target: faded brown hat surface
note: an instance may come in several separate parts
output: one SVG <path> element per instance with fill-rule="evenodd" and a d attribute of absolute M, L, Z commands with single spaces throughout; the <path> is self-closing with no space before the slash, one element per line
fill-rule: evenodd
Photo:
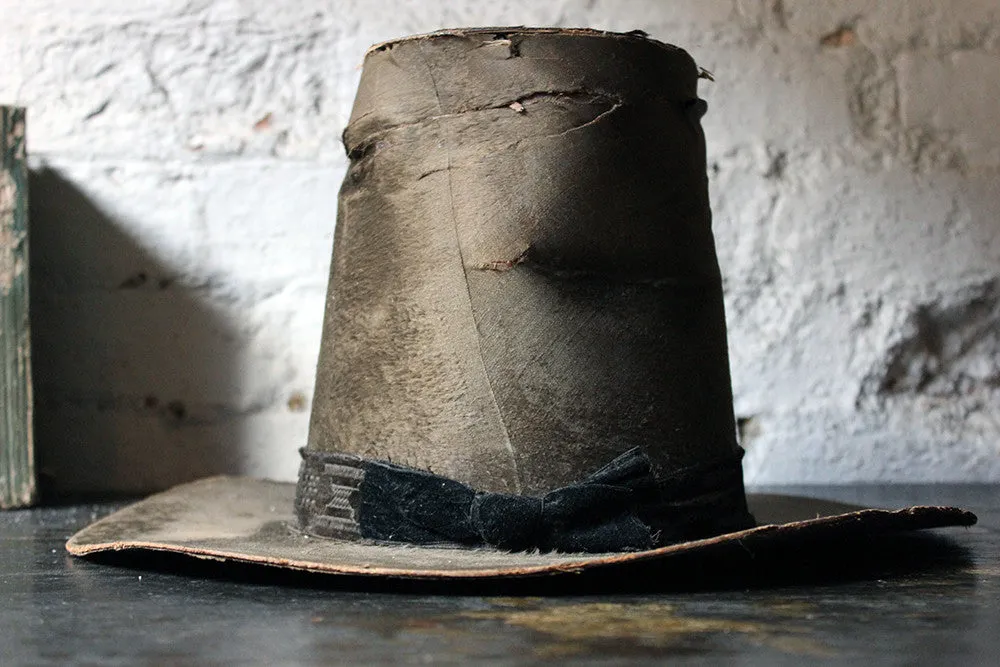
<path fill-rule="evenodd" d="M 488 28 L 438 32 L 382 44 L 369 50 L 344 143 L 351 163 L 341 191 L 326 314 L 309 436 L 297 485 L 222 476 L 178 487 L 109 516 L 72 537 L 67 548 L 79 555 L 114 549 L 146 548 L 323 572 L 436 578 L 523 576 L 667 557 L 730 542 L 889 531 L 975 523 L 975 516 L 958 508 L 916 507 L 892 511 L 856 508 L 802 498 L 751 496 L 747 505 L 733 415 L 721 282 L 711 228 L 701 117 L 706 110 L 696 91 L 700 71 L 687 52 L 641 35 L 558 29 Z"/>

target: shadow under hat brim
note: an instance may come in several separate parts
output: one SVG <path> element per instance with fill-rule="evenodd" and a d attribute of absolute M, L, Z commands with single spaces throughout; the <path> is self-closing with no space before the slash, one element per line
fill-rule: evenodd
<path fill-rule="evenodd" d="M 804 543 L 950 526 L 970 526 L 976 522 L 975 514 L 955 507 L 915 506 L 897 510 L 874 509 L 803 497 L 748 494 L 748 502 L 759 527 L 640 552 L 601 554 L 541 553 L 511 553 L 494 550 L 342 541 L 312 537 L 299 532 L 293 512 L 295 484 L 239 477 L 218 476 L 182 485 L 148 498 L 105 517 L 72 536 L 65 547 L 77 557 L 111 551 L 146 550 L 183 554 L 199 558 L 254 564 L 326 574 L 427 579 L 498 579 L 562 574 L 642 562 L 665 560 L 682 555 L 736 548 L 752 555 L 756 550 L 795 549 Z"/>

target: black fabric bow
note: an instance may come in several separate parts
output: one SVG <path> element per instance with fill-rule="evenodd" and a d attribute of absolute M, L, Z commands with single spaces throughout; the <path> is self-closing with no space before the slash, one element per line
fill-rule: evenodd
<path fill-rule="evenodd" d="M 365 461 L 357 523 L 364 538 L 416 544 L 458 543 L 469 546 L 488 546 L 511 551 L 529 550 L 596 553 L 645 550 L 654 546 L 651 528 L 637 516 L 637 510 L 657 488 L 648 457 L 637 447 L 626 452 L 598 471 L 578 482 L 550 492 L 539 498 L 498 493 L 481 493 L 462 483 L 431 473 L 380 461 Z"/>

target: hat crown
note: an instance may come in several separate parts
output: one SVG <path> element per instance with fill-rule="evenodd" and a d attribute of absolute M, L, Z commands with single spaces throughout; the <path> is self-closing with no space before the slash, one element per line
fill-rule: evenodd
<path fill-rule="evenodd" d="M 568 30 L 484 29 L 432 34 L 375 47 L 367 54 L 351 120 L 343 136 L 351 163 L 342 188 L 308 449 L 353 454 L 432 471 L 485 491 L 536 494 L 569 484 L 633 447 L 641 447 L 660 474 L 733 455 L 736 448 L 721 285 L 712 235 L 697 85 L 698 70 L 688 53 L 639 36 Z"/>

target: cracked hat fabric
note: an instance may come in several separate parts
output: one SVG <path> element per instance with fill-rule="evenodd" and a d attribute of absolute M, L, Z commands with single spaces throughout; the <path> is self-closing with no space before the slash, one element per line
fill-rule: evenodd
<path fill-rule="evenodd" d="M 368 52 L 344 142 L 351 161 L 341 192 L 324 329 L 307 447 L 399 462 L 449 476 L 482 491 L 535 494 L 568 484 L 634 446 L 642 446 L 658 471 L 666 472 L 734 454 L 736 445 L 720 274 L 711 229 L 697 65 L 685 51 L 639 36 L 580 31 L 482 29 L 443 33 L 376 46 Z"/>
<path fill-rule="evenodd" d="M 322 572 L 439 578 L 526 576 L 661 558 L 748 540 L 775 540 L 793 546 L 795 539 L 970 524 L 976 517 L 956 508 L 918 507 L 895 511 L 854 508 L 807 499 L 758 500 L 751 517 L 740 471 L 729 369 L 722 285 L 712 232 L 698 84 L 702 71 L 685 51 L 638 34 L 580 29 L 481 28 L 445 31 L 383 43 L 368 50 L 344 143 L 351 164 L 341 187 L 329 288 L 309 434 L 298 487 L 259 480 L 215 478 L 169 490 L 102 520 L 70 539 L 69 550 L 80 555 L 115 549 L 154 549 Z"/>

